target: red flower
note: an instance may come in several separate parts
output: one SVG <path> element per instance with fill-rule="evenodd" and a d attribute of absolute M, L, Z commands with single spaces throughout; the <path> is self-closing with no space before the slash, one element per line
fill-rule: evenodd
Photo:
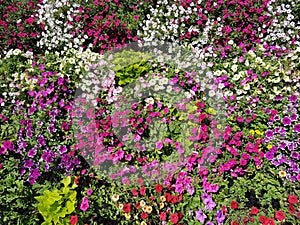
<path fill-rule="evenodd" d="M 172 202 L 172 204 L 176 204 L 178 201 L 178 196 L 172 196 L 171 204 Z"/>
<path fill-rule="evenodd" d="M 227 213 L 228 211 L 226 206 L 222 206 L 222 209 L 223 213 Z"/>
<path fill-rule="evenodd" d="M 281 221 L 285 220 L 285 216 L 284 212 L 280 211 L 276 211 L 275 214 L 275 218 L 279 221 Z"/>
<path fill-rule="evenodd" d="M 171 214 L 170 217 L 170 222 L 174 224 L 178 223 L 179 219 L 177 213 L 173 213 L 175 214 Z"/>
<path fill-rule="evenodd" d="M 166 221 L 166 212 L 160 212 L 160 218 L 162 221 Z"/>
<path fill-rule="evenodd" d="M 144 219 L 148 218 L 148 214 L 144 212 L 141 213 L 141 218 Z"/>
<path fill-rule="evenodd" d="M 158 184 L 155 186 L 156 192 L 161 192 L 163 189 L 162 185 Z"/>
<path fill-rule="evenodd" d="M 132 191 L 131 191 L 133 196 L 137 196 L 138 194 L 137 190 L 134 188 L 133 187 Z"/>
<path fill-rule="evenodd" d="M 129 213 L 131 210 L 131 205 L 129 204 L 124 204 L 123 209 L 123 210 L 125 213 Z"/>
<path fill-rule="evenodd" d="M 254 207 L 252 207 L 251 210 L 251 214 L 256 215 L 258 214 L 259 210 L 258 208 Z"/>
<path fill-rule="evenodd" d="M 77 184 L 79 183 L 80 177 L 81 176 L 76 176 L 74 180 L 74 183 Z"/>
<path fill-rule="evenodd" d="M 140 190 L 140 194 L 143 195 L 144 195 L 146 191 L 146 187 L 141 187 Z"/>
<path fill-rule="evenodd" d="M 183 215 L 182 216 L 182 212 L 179 212 L 178 214 L 178 218 L 181 219 Z"/>
<path fill-rule="evenodd" d="M 171 202 L 172 200 L 172 196 L 168 193 L 165 194 L 166 200 L 167 202 Z"/>
<path fill-rule="evenodd" d="M 78 216 L 76 215 L 72 216 L 71 215 L 70 221 L 71 225 L 75 225 L 78 221 Z"/>
<path fill-rule="evenodd" d="M 290 195 L 288 198 L 288 202 L 292 204 L 297 204 L 298 202 L 298 197 L 295 195 Z"/>
<path fill-rule="evenodd" d="M 264 221 L 263 225 L 275 225 L 275 223 L 273 219 L 271 218 L 267 218 L 265 222 Z"/>
<path fill-rule="evenodd" d="M 138 209 L 140 208 L 140 202 L 137 202 L 135 206 L 137 210 Z"/>
<path fill-rule="evenodd" d="M 293 212 L 294 214 L 296 210 L 294 206 L 292 205 L 294 204 L 289 204 L 288 211 L 288 212 L 293 214 Z"/>
<path fill-rule="evenodd" d="M 259 217 L 259 222 L 264 223 L 267 219 L 267 217 L 262 215 Z"/>
<path fill-rule="evenodd" d="M 150 200 L 148 201 L 153 201 L 155 198 L 156 197 L 152 196 L 148 198 Z"/>
<path fill-rule="evenodd" d="M 232 201 L 231 204 L 230 204 L 232 209 L 237 209 L 238 207 L 238 203 L 236 201 Z"/>
<path fill-rule="evenodd" d="M 234 221 L 229 224 L 231 225 L 239 225 L 239 223 L 235 221 Z"/>

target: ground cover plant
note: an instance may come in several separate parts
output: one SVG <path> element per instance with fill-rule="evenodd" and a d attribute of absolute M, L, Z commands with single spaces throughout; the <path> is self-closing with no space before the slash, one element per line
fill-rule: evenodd
<path fill-rule="evenodd" d="M 161 224 L 165 225 L 220 224 L 270 224 L 293 225 L 300 224 L 300 146 L 299 100 L 300 81 L 300 3 L 295 0 L 181 0 L 142 1 L 75 0 L 71 1 L 39 0 L 0 1 L 0 201 L 0 223 L 5 225 L 20 224 L 40 225 L 61 224 Z"/>

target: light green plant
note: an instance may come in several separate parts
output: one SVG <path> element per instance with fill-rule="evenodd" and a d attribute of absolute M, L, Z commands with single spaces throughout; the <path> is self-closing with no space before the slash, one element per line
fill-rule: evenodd
<path fill-rule="evenodd" d="M 74 182 L 71 187 L 69 186 L 71 183 L 71 177 L 66 177 L 60 182 L 65 186 L 59 190 L 55 188 L 52 191 L 48 190 L 44 191 L 43 195 L 34 198 L 38 201 L 37 206 L 38 210 L 45 220 L 41 225 L 50 225 L 54 224 L 57 225 L 64 224 L 68 224 L 69 219 L 65 217 L 75 211 L 76 199 L 77 192 L 74 190 L 77 186 Z"/>

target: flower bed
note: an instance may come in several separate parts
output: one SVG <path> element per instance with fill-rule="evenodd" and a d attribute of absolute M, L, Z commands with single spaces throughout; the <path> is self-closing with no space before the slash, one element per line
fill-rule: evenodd
<path fill-rule="evenodd" d="M 0 0 L 0 8 L 4 13 L 0 19 L 0 108 L 0 202 L 2 206 L 0 213 L 0 224 L 165 224 L 264 224 L 298 224 L 300 220 L 299 189 L 300 174 L 299 71 L 300 36 L 299 3 L 293 0 L 201 1 L 192 0 L 152 1 L 64 1 L 40 0 L 13 2 Z"/>

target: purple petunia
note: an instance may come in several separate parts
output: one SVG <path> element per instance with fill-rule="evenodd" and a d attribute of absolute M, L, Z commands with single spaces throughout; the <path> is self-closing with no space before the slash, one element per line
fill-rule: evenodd
<path fill-rule="evenodd" d="M 265 155 L 265 156 L 268 160 L 272 160 L 274 157 L 274 153 L 272 151 L 268 151 Z"/>
<path fill-rule="evenodd" d="M 291 121 L 296 121 L 298 117 L 298 115 L 294 113 L 294 115 L 293 113 L 290 117 Z"/>
<path fill-rule="evenodd" d="M 297 96 L 296 95 L 292 95 L 287 99 L 291 102 L 297 102 Z"/>
<path fill-rule="evenodd" d="M 225 215 L 224 215 L 222 210 L 218 210 L 216 214 L 216 216 L 215 220 L 217 220 L 218 224 L 223 224 L 223 223 L 225 219 Z"/>
<path fill-rule="evenodd" d="M 293 128 L 295 132 L 299 133 L 300 131 L 300 124 L 295 124 Z"/>
<path fill-rule="evenodd" d="M 215 208 L 216 204 L 211 198 L 206 204 L 205 207 L 206 210 L 213 210 Z"/>
<path fill-rule="evenodd" d="M 196 219 L 200 221 L 201 223 L 205 223 L 204 222 L 207 217 L 203 212 L 201 209 L 197 211 L 196 212 Z"/>
<path fill-rule="evenodd" d="M 270 138 L 271 137 L 273 137 L 273 131 L 271 130 L 267 130 L 265 134 L 266 134 L 266 136 Z"/>
<path fill-rule="evenodd" d="M 284 116 L 286 117 L 282 118 L 282 123 L 285 125 L 283 126 L 290 125 L 291 124 L 291 120 L 288 116 Z"/>

